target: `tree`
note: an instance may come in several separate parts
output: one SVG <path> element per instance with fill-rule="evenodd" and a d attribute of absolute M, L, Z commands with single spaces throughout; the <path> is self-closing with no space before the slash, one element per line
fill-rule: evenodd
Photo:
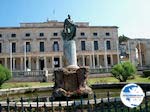
<path fill-rule="evenodd" d="M 126 81 L 129 77 L 134 75 L 136 73 L 136 69 L 134 65 L 130 62 L 125 62 L 118 64 L 113 67 L 111 71 L 112 75 L 121 82 L 126 82 Z"/>
<path fill-rule="evenodd" d="M 9 80 L 12 76 L 10 70 L 4 67 L 0 64 L 0 88 L 1 86 L 5 81 Z"/>
<path fill-rule="evenodd" d="M 123 35 L 121 36 L 119 36 L 119 43 L 122 44 L 120 43 L 125 42 L 129 40 L 130 38 Z"/>

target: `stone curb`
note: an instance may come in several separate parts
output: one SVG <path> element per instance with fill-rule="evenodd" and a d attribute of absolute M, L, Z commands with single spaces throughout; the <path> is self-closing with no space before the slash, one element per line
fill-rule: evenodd
<path fill-rule="evenodd" d="M 23 94 L 25 93 L 38 91 L 39 92 L 45 91 L 49 91 L 53 90 L 53 86 L 42 86 L 38 87 L 26 87 L 18 88 L 4 89 L 0 89 L 0 95 L 4 95 L 15 94 Z M 121 88 L 125 85 L 129 83 L 102 83 L 100 84 L 95 84 L 91 85 L 91 88 L 94 89 L 106 89 L 113 88 L 111 89 L 117 88 Z M 135 83 L 142 87 L 143 91 L 144 90 L 150 91 L 150 83 Z"/>
<path fill-rule="evenodd" d="M 43 86 L 39 87 L 26 87 L 18 88 L 4 89 L 0 89 L 0 95 L 4 95 L 15 94 L 24 94 L 25 93 L 38 91 L 39 92 L 45 91 L 49 91 L 53 89 L 53 86 Z"/>
<path fill-rule="evenodd" d="M 114 88 L 118 88 L 119 89 L 119 88 L 123 88 L 126 84 L 130 84 L 125 82 L 122 83 L 101 83 L 101 84 L 93 84 L 93 85 L 91 85 L 91 87 L 92 89 L 114 89 Z M 138 84 L 144 91 L 150 91 L 150 83 L 135 83 L 135 84 Z M 134 82 L 133 83 L 134 83 Z"/>

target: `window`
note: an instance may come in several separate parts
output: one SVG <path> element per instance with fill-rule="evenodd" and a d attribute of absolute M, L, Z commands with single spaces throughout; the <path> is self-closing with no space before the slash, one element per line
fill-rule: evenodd
<path fill-rule="evenodd" d="M 106 41 L 106 47 L 108 51 L 109 49 L 110 51 L 111 47 L 110 41 Z"/>
<path fill-rule="evenodd" d="M 98 41 L 94 41 L 94 50 L 98 50 Z"/>
<path fill-rule="evenodd" d="M 57 36 L 59 34 L 55 32 L 54 34 L 53 32 L 53 36 Z"/>
<path fill-rule="evenodd" d="M 16 37 L 16 34 L 11 34 L 11 37 Z"/>
<path fill-rule="evenodd" d="M 40 37 L 44 36 L 44 33 L 40 33 L 39 35 Z"/>
<path fill-rule="evenodd" d="M 85 45 L 85 41 L 81 41 L 81 50 L 86 50 Z"/>
<path fill-rule="evenodd" d="M 40 52 L 44 52 L 44 42 L 40 42 Z"/>
<path fill-rule="evenodd" d="M 30 33 L 26 33 L 25 36 L 28 37 L 30 36 Z"/>
<path fill-rule="evenodd" d="M 85 33 L 83 32 L 80 33 L 81 36 L 85 36 Z"/>
<path fill-rule="evenodd" d="M 97 36 L 98 35 L 95 31 L 93 34 L 93 36 Z"/>
<path fill-rule="evenodd" d="M 31 51 L 31 47 L 30 42 L 26 42 L 26 52 L 30 52 Z"/>
<path fill-rule="evenodd" d="M 0 53 L 2 53 L 2 43 L 0 43 Z"/>
<path fill-rule="evenodd" d="M 54 41 L 53 48 L 54 53 L 55 52 L 59 51 L 59 45 L 57 41 Z"/>
<path fill-rule="evenodd" d="M 16 43 L 12 43 L 12 52 L 15 53 L 16 51 Z"/>
<path fill-rule="evenodd" d="M 110 36 L 110 33 L 108 32 L 106 32 L 106 36 Z"/>
<path fill-rule="evenodd" d="M 0 37 L 2 37 L 2 34 L 0 34 Z"/>

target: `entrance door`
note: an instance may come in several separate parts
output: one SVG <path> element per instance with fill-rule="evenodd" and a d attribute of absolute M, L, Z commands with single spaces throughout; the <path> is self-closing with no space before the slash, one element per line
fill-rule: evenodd
<path fill-rule="evenodd" d="M 56 67 L 60 67 L 60 65 L 59 58 L 54 58 L 54 66 Z"/>
<path fill-rule="evenodd" d="M 40 70 L 43 70 L 44 68 L 44 59 L 40 59 L 39 62 L 40 66 Z"/>

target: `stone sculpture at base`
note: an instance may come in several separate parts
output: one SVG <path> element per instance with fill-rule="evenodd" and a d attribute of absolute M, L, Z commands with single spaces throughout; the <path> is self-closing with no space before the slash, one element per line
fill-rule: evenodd
<path fill-rule="evenodd" d="M 87 86 L 87 78 L 89 74 L 89 68 L 85 67 L 79 67 L 77 64 L 76 47 L 75 41 L 74 38 L 76 35 L 76 26 L 71 20 L 71 18 L 69 14 L 68 17 L 64 22 L 64 28 L 62 32 L 63 43 L 64 59 L 64 64 L 65 68 L 59 69 L 55 71 L 54 72 L 54 82 L 55 80 L 54 90 L 52 94 L 52 97 L 56 99 L 58 98 L 69 97 L 85 95 L 91 94 L 92 93 L 92 89 L 91 88 Z"/>

